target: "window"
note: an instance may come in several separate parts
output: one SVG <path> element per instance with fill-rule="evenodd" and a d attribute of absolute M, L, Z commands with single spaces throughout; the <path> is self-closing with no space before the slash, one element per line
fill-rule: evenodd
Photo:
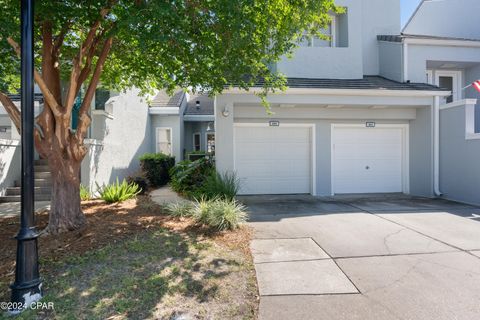
<path fill-rule="evenodd" d="M 109 90 L 103 89 L 99 88 L 101 89 L 96 89 L 95 94 L 95 109 L 98 110 L 105 110 L 105 103 L 107 102 L 111 95 Z"/>
<path fill-rule="evenodd" d="M 193 136 L 193 151 L 200 151 L 201 149 L 201 138 L 200 133 L 194 133 Z"/>
<path fill-rule="evenodd" d="M 172 129 L 170 128 L 157 128 L 156 131 L 156 152 L 159 153 L 163 153 L 168 155 L 172 155 Z"/>
<path fill-rule="evenodd" d="M 452 91 L 452 95 L 448 96 L 449 97 L 444 97 L 442 103 L 450 103 L 461 99 L 460 71 L 440 70 L 435 70 L 435 84 L 440 87 Z"/>
<path fill-rule="evenodd" d="M 329 26 L 325 29 L 321 30 L 320 33 L 330 38 L 328 39 L 322 39 L 319 37 L 315 36 L 311 36 L 306 33 L 305 34 L 302 38 L 300 42 L 300 46 L 303 47 L 335 47 L 335 17 L 332 17 L 332 20 L 330 26 Z"/>
<path fill-rule="evenodd" d="M 303 36 L 299 43 L 300 47 L 348 47 L 348 15 L 347 8 L 345 8 L 345 13 L 331 17 L 332 19 L 331 24 L 325 29 L 320 31 L 320 33 L 330 38 L 326 40 L 318 37 L 313 37 L 306 34 Z"/>
<path fill-rule="evenodd" d="M 211 154 L 215 152 L 215 133 L 206 133 L 207 148 L 206 152 Z"/>

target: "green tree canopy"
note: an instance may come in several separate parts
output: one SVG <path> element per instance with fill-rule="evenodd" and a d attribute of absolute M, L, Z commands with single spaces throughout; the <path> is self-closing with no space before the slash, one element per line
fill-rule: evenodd
<path fill-rule="evenodd" d="M 106 61 L 101 80 L 102 85 L 118 90 L 134 86 L 142 89 L 184 87 L 204 88 L 217 94 L 229 83 L 235 83 L 246 89 L 256 77 L 265 78 L 269 86 L 279 86 L 278 76 L 270 72 L 268 66 L 274 63 L 283 55 L 292 51 L 298 38 L 307 30 L 320 30 L 330 22 L 329 12 L 337 11 L 332 0 L 234 0 L 147 1 L 53 0 L 36 0 L 35 7 L 37 65 L 41 66 L 43 56 L 42 49 L 43 25 L 47 22 L 51 24 L 53 41 L 63 38 L 58 59 L 62 79 L 66 84 L 70 78 L 72 62 L 95 22 L 102 19 L 97 35 L 102 34 L 101 38 L 114 37 L 109 57 Z M 0 90 L 13 92 L 19 87 L 19 60 L 6 40 L 8 36 L 19 42 L 19 1 L 0 0 L 1 13 L 0 18 Z M 103 20 L 100 15 L 105 8 L 110 8 Z M 104 39 L 98 39 L 98 52 Z"/>
<path fill-rule="evenodd" d="M 47 159 L 52 172 L 52 199 L 49 217 L 49 228 L 52 233 L 80 228 L 86 221 L 81 210 L 79 192 L 79 172 L 81 163 L 88 151 L 83 142 L 91 121 L 89 114 L 91 102 L 98 84 L 118 91 L 132 87 L 140 88 L 145 93 L 157 88 L 172 90 L 176 87 L 198 89 L 216 94 L 232 83 L 246 90 L 260 77 L 265 84 L 263 93 L 283 86 L 284 78 L 268 69 L 281 57 L 292 52 L 304 32 L 317 33 L 329 24 L 331 13 L 340 11 L 331 0 L 96 0 L 35 0 L 35 53 L 36 65 L 35 80 L 44 95 L 44 107 L 36 119 L 34 134 L 36 148 L 41 157 Z M 0 101 L 20 131 L 20 111 L 6 94 L 19 89 L 19 0 L 0 0 Z M 72 113 L 75 101 L 82 86 L 83 100 Z M 75 129 L 70 128 L 72 123 L 76 124 Z"/>

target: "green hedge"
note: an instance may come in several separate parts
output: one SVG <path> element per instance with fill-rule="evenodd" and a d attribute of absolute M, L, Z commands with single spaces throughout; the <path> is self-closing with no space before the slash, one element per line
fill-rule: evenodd
<path fill-rule="evenodd" d="M 171 180 L 171 186 L 173 190 L 180 193 L 191 197 L 195 192 L 201 188 L 205 181 L 215 170 L 212 162 L 209 159 L 203 158 L 192 162 L 188 160 L 181 161 L 170 170 Z"/>
<path fill-rule="evenodd" d="M 144 173 L 150 184 L 155 187 L 166 185 L 170 181 L 170 177 L 169 173 L 171 168 L 175 165 L 175 158 L 171 156 L 160 153 L 148 153 L 141 156 L 140 159 L 141 166 Z"/>

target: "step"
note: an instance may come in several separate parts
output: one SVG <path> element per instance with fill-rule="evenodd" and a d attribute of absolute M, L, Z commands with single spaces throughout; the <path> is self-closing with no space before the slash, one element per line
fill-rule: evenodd
<path fill-rule="evenodd" d="M 21 188 L 19 187 L 9 187 L 7 188 L 6 189 L 6 194 L 4 195 L 9 196 L 20 195 L 21 193 Z M 46 186 L 44 187 L 35 187 L 35 194 L 51 194 L 51 188 Z"/>
<path fill-rule="evenodd" d="M 35 172 L 34 174 L 34 178 L 37 179 L 50 179 L 51 181 L 51 173 L 49 172 Z"/>
<path fill-rule="evenodd" d="M 42 178 L 34 179 L 34 185 L 37 187 L 51 187 L 52 183 L 52 181 L 50 177 L 48 178 Z M 17 181 L 15 181 L 14 186 L 15 187 L 19 187 L 22 185 Z"/>
<path fill-rule="evenodd" d="M 48 165 L 48 160 L 46 159 L 37 159 L 39 160 L 34 160 L 34 164 L 37 165 Z"/>
<path fill-rule="evenodd" d="M 0 196 L 0 203 L 11 202 L 19 202 L 21 201 L 21 197 L 20 195 L 17 195 L 13 196 Z M 40 194 L 39 195 L 35 195 L 35 201 L 49 201 L 51 200 L 51 196 L 50 195 Z"/>
<path fill-rule="evenodd" d="M 50 167 L 47 165 L 35 165 L 34 168 L 34 172 L 50 172 Z"/>

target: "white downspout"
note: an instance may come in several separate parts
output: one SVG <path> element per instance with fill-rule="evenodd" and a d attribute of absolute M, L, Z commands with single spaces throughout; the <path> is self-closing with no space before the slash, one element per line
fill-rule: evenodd
<path fill-rule="evenodd" d="M 402 50 L 403 64 L 403 82 L 407 82 L 409 80 L 408 67 L 408 44 L 407 44 L 404 39 Z"/>
<path fill-rule="evenodd" d="M 433 160 L 434 184 L 434 193 L 437 197 L 442 195 L 439 185 L 440 167 L 439 168 L 440 156 L 440 106 L 439 108 L 440 103 L 440 99 L 439 95 L 434 97 L 433 114 L 433 153 L 434 151 Z"/>

